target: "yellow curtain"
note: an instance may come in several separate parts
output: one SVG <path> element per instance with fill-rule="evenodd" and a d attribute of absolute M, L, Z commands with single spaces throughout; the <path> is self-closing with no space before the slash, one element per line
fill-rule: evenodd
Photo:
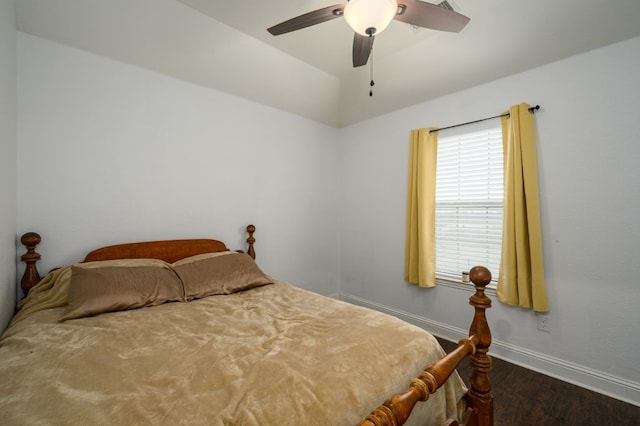
<path fill-rule="evenodd" d="M 501 261 L 497 287 L 497 295 L 500 301 L 509 304 L 533 309 L 538 312 L 549 312 L 544 274 L 539 206 L 535 127 L 533 113 L 529 111 L 529 104 L 523 103 L 509 108 L 509 117 L 502 117 L 502 123 L 504 150 L 504 211 Z"/>
<path fill-rule="evenodd" d="M 405 267 L 405 280 L 421 287 L 435 287 L 435 189 L 437 146 L 437 132 L 430 133 L 431 128 L 411 130 L 407 204 Z"/>

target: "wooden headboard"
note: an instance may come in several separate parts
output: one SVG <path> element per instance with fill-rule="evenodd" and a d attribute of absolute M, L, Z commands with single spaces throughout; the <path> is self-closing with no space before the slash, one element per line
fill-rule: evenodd
<path fill-rule="evenodd" d="M 119 259 L 146 258 L 160 259 L 172 263 L 180 259 L 198 254 L 225 251 L 230 250 L 223 241 L 210 239 L 184 239 L 180 240 L 169 240 L 129 243 L 107 246 L 92 251 L 85 256 L 83 262 L 99 261 Z M 38 283 L 41 279 L 36 267 L 36 262 L 42 257 L 34 250 L 41 240 L 37 233 L 30 232 L 23 235 L 21 241 L 28 251 L 21 258 L 26 264 L 26 269 L 21 281 L 21 286 L 26 296 L 30 289 Z M 248 246 L 247 253 L 255 260 L 254 239 L 255 225 L 248 225 L 246 229 L 249 235 L 247 239 Z"/>
<path fill-rule="evenodd" d="M 102 261 L 106 260 L 144 258 L 153 259 L 159 259 L 171 263 L 184 258 L 202 253 L 226 251 L 229 250 L 223 242 L 217 240 L 207 239 L 185 239 L 183 240 L 173 240 L 142 242 L 113 245 L 104 247 L 94 250 L 87 254 L 83 262 Z"/>

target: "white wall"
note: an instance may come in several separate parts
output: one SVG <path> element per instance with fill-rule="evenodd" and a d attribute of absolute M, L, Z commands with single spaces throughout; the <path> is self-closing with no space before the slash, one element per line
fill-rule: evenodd
<path fill-rule="evenodd" d="M 14 0 L 0 0 L 0 152 L 0 302 L 0 333 L 5 329 L 13 313 L 16 300 L 15 268 L 16 194 L 16 77 L 16 37 L 15 4 Z"/>
<path fill-rule="evenodd" d="M 18 232 L 36 231 L 42 235 L 40 271 L 79 260 L 88 250 L 111 243 L 168 238 L 210 237 L 225 241 L 233 248 L 245 248 L 245 225 L 255 223 L 257 260 L 266 272 L 324 294 L 338 293 L 338 231 L 334 225 L 338 199 L 337 180 L 338 130 L 288 113 L 18 32 Z"/>
<path fill-rule="evenodd" d="M 554 365 L 566 372 L 574 367 L 587 375 L 606 374 L 606 381 L 592 386 L 610 386 L 625 399 L 640 395 L 640 339 L 639 278 L 640 228 L 640 124 L 638 106 L 640 95 L 640 37 L 422 104 L 347 128 L 344 132 L 342 225 L 342 292 L 397 311 L 422 316 L 433 322 L 467 329 L 471 316 L 467 292 L 443 286 L 432 289 L 420 289 L 403 282 L 404 232 L 409 129 L 430 126 L 445 126 L 495 115 L 522 101 L 541 105 L 537 120 L 542 226 L 546 275 L 551 307 L 549 333 L 537 331 L 535 313 L 496 302 L 488 314 L 494 337 L 506 357 L 524 353 L 546 365 Z M 627 395 L 624 387 L 634 388 Z"/>

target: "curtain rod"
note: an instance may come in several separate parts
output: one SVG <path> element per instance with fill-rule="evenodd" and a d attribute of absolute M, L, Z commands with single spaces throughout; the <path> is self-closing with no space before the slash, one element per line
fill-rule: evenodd
<path fill-rule="evenodd" d="M 508 117 L 511 115 L 508 113 L 499 115 L 485 118 L 473 121 L 458 124 L 445 127 L 432 130 L 429 131 L 429 134 L 439 131 L 458 127 L 477 123 L 493 119 L 504 117 Z M 535 106 L 527 109 L 532 113 L 540 109 L 540 105 Z"/>

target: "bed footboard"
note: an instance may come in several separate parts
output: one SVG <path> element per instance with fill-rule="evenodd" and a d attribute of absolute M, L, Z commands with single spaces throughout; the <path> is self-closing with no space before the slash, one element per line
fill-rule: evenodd
<path fill-rule="evenodd" d="M 452 420 L 445 423 L 446 425 L 493 426 L 493 398 L 491 392 L 491 384 L 487 374 L 491 368 L 491 360 L 487 353 L 491 342 L 491 335 L 485 314 L 486 309 L 491 307 L 491 301 L 484 292 L 491 279 L 491 272 L 484 267 L 476 266 L 470 270 L 470 279 L 474 283 L 476 290 L 475 294 L 469 298 L 469 304 L 473 306 L 475 310 L 474 318 L 470 328 L 469 337 L 460 341 L 457 348 L 440 360 L 428 367 L 412 380 L 407 391 L 393 396 L 372 412 L 359 426 L 399 426 L 405 423 L 414 407 L 418 402 L 427 400 L 439 387 L 443 385 L 459 364 L 466 356 L 471 354 L 470 361 L 473 371 L 470 381 L 470 388 L 466 394 L 467 406 L 466 417 L 459 422 Z"/>

